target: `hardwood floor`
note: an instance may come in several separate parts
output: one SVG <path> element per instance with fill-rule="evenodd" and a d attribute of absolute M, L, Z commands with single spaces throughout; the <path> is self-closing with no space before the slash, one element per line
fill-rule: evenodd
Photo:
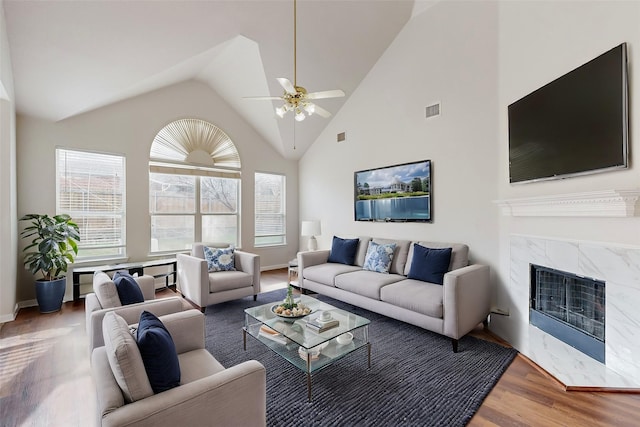
<path fill-rule="evenodd" d="M 36 308 L 22 309 L 16 320 L 6 324 L 0 329 L 0 426 L 92 426 L 96 424 L 95 386 L 91 377 L 84 316 L 84 302 L 65 303 L 61 311 L 53 314 L 39 314 Z M 499 381 L 469 424 L 476 426 L 640 426 L 640 394 L 564 391 L 557 382 L 533 366 L 524 357 L 517 357 Z M 262 273 L 263 288 L 269 290 L 285 286 L 287 275 L 286 269 Z M 478 327 L 472 334 L 480 338 L 500 342 L 494 336 Z M 168 296 L 172 291 L 159 291 L 157 297 Z"/>

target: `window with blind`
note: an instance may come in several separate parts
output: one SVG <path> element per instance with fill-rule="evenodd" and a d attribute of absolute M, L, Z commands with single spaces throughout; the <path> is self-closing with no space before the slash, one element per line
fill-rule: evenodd
<path fill-rule="evenodd" d="M 255 173 L 255 228 L 254 247 L 282 245 L 286 244 L 286 216 L 285 187 L 286 181 L 284 175 L 265 173 Z"/>
<path fill-rule="evenodd" d="M 56 212 L 69 214 L 79 226 L 81 239 L 79 243 L 78 261 L 84 260 L 103 259 L 126 256 L 125 221 L 125 156 L 56 148 Z"/>
<path fill-rule="evenodd" d="M 191 175 L 182 175 L 151 172 L 150 183 L 151 245 L 151 252 L 164 252 L 189 249 L 193 241 L 216 242 L 224 242 L 237 246 L 239 239 L 239 211 L 238 206 L 240 185 L 238 179 Z"/>
<path fill-rule="evenodd" d="M 168 124 L 158 132 L 151 146 L 149 168 L 149 185 L 151 225 L 151 252 L 182 251 L 191 248 L 193 242 L 213 242 L 228 243 L 238 247 L 240 240 L 240 192 L 241 162 L 236 147 L 225 132 L 211 123 L 198 119 L 189 118 L 177 120 Z"/>

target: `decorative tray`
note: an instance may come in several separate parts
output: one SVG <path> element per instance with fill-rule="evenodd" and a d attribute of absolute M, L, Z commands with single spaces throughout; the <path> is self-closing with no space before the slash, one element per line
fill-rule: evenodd
<path fill-rule="evenodd" d="M 292 319 L 304 317 L 312 313 L 313 313 L 313 309 L 299 302 L 294 309 L 286 310 L 280 310 L 281 304 L 272 305 L 271 310 L 272 312 L 281 318 Z"/>

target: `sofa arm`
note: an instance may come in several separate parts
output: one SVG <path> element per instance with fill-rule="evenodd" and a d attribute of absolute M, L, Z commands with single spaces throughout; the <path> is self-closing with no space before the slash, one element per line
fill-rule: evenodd
<path fill-rule="evenodd" d="M 258 361 L 251 360 L 229 368 L 210 376 L 120 407 L 108 413 L 102 412 L 101 426 L 143 425 L 154 426 L 168 426 L 183 425 L 187 426 L 206 425 L 243 426 L 266 426 L 266 370 Z"/>
<path fill-rule="evenodd" d="M 303 282 L 304 276 L 303 272 L 304 268 L 316 265 L 327 263 L 330 254 L 330 250 L 318 250 L 314 251 L 308 251 L 298 252 L 297 257 L 298 269 L 297 273 L 300 286 L 303 286 Z"/>
<path fill-rule="evenodd" d="M 490 272 L 488 266 L 475 264 L 445 273 L 443 285 L 443 303 L 444 335 L 457 340 L 469 332 L 480 323 L 486 320 L 490 312 L 491 298 Z"/>
<path fill-rule="evenodd" d="M 96 294 L 94 293 L 90 293 L 85 296 L 85 326 L 86 332 L 89 337 L 91 329 L 91 316 L 94 311 L 102 310 L 102 306 L 100 304 Z"/>
<path fill-rule="evenodd" d="M 205 307 L 207 303 L 209 291 L 209 276 L 207 263 L 204 259 L 184 254 L 177 254 L 177 286 L 183 296 L 200 307 Z"/>
<path fill-rule="evenodd" d="M 113 311 L 122 317 L 129 324 L 133 324 L 138 323 L 141 313 L 146 310 L 157 316 L 161 316 L 172 313 L 183 311 L 191 308 L 181 297 L 177 296 L 142 302 L 124 306 L 98 310 L 91 313 L 88 320 L 87 332 L 89 343 L 89 351 L 104 345 L 104 340 L 102 332 L 102 322 L 104 317 L 107 312 Z"/>
<path fill-rule="evenodd" d="M 253 276 L 254 295 L 258 295 L 260 292 L 260 256 L 252 253 L 235 250 L 234 255 L 235 269 L 244 272 Z"/>

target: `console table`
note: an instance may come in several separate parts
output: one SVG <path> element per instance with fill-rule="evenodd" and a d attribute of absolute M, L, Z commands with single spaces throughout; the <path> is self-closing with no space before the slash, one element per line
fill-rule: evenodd
<path fill-rule="evenodd" d="M 94 266 L 80 267 L 73 269 L 73 297 L 74 301 L 80 300 L 80 276 L 88 274 L 93 275 L 96 271 L 111 272 L 111 271 L 126 270 L 132 275 L 136 273 L 140 276 L 144 274 L 144 270 L 147 268 L 163 266 L 171 266 L 173 269 L 164 274 L 154 275 L 154 278 L 165 277 L 165 287 L 170 287 L 169 277 L 173 275 L 173 283 L 170 285 L 175 285 L 177 272 L 177 258 L 170 258 L 168 259 L 153 260 L 147 261 L 115 264 Z"/>

